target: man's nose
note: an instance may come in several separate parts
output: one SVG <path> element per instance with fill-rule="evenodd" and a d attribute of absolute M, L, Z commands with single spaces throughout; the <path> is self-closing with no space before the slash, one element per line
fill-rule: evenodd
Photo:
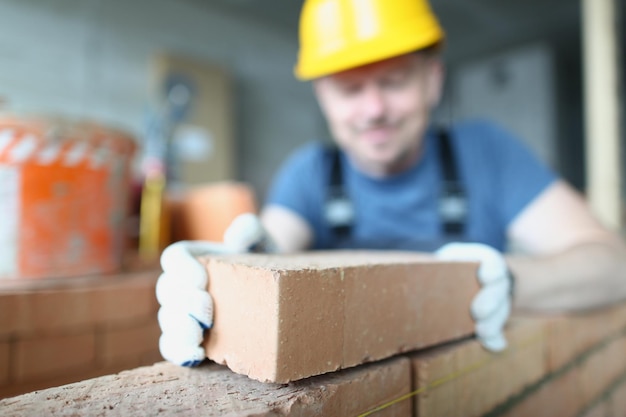
<path fill-rule="evenodd" d="M 384 116 L 386 109 L 386 102 L 384 94 L 380 87 L 376 85 L 369 85 L 364 88 L 361 100 L 361 107 L 364 115 L 369 119 L 376 119 Z"/>

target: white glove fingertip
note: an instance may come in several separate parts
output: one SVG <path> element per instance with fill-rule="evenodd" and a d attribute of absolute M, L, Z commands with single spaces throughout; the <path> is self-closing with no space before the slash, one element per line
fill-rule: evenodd
<path fill-rule="evenodd" d="M 510 290 L 510 283 L 507 279 L 506 280 L 498 281 L 483 287 L 474 298 L 470 307 L 472 316 L 476 320 L 482 320 L 493 314 L 504 302 L 510 302 L 509 298 Z"/>
<path fill-rule="evenodd" d="M 191 346 L 183 344 L 174 336 L 166 334 L 162 334 L 159 340 L 159 347 L 161 355 L 168 361 L 181 366 L 197 366 L 206 358 L 206 354 L 203 348 L 199 346 Z"/>
<path fill-rule="evenodd" d="M 488 285 L 500 280 L 506 279 L 508 272 L 508 268 L 503 258 L 499 259 L 488 259 L 482 261 L 479 267 L 478 274 L 479 282 L 483 285 Z"/>
<path fill-rule="evenodd" d="M 181 241 L 168 246 L 163 252 L 161 256 L 161 266 L 168 280 L 176 281 L 177 286 L 190 287 L 201 289 L 205 289 L 208 281 L 208 275 L 205 266 L 201 263 L 192 255 L 187 246 L 189 242 Z"/>
<path fill-rule="evenodd" d="M 170 295 L 177 291 L 178 285 L 175 280 L 171 274 L 162 273 L 159 277 L 156 284 L 155 291 L 156 296 L 157 300 L 160 305 L 165 305 L 173 297 Z"/>
<path fill-rule="evenodd" d="M 508 345 L 507 341 L 503 333 L 501 331 L 499 334 L 492 336 L 488 338 L 478 338 L 483 347 L 489 351 L 496 353 L 504 351 Z"/>
<path fill-rule="evenodd" d="M 235 252 L 272 253 L 277 251 L 275 244 L 265 229 L 260 220 L 254 213 L 246 213 L 236 217 L 226 231 L 223 238 L 225 245 Z"/>
<path fill-rule="evenodd" d="M 467 243 L 453 242 L 443 246 L 436 252 L 436 256 L 442 260 L 480 262 L 478 273 L 479 282 L 484 285 L 500 279 L 506 276 L 507 266 L 501 253 L 495 249 L 487 245 L 478 243 Z"/>
<path fill-rule="evenodd" d="M 169 245 L 163 251 L 161 255 L 160 260 L 161 266 L 164 271 L 167 271 L 173 268 L 176 268 L 181 258 L 185 258 L 189 256 L 189 252 L 186 246 L 188 242 L 184 241 L 180 241 Z"/>
<path fill-rule="evenodd" d="M 489 338 L 501 333 L 504 328 L 510 313 L 510 302 L 505 302 L 499 306 L 495 312 L 486 318 L 476 321 L 476 333 L 479 338 Z"/>
<path fill-rule="evenodd" d="M 250 247 L 262 239 L 264 232 L 259 220 L 253 213 L 244 213 L 235 218 L 225 232 L 223 238 L 225 245 L 236 251 L 245 252 Z"/>

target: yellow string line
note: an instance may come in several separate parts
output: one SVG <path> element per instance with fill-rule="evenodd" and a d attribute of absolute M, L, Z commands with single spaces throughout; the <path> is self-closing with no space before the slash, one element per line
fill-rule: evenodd
<path fill-rule="evenodd" d="M 384 409 L 422 393 L 428 390 L 442 385 L 481 368 L 491 361 L 505 357 L 518 350 L 526 347 L 532 344 L 536 341 L 543 337 L 541 333 L 528 338 L 518 345 L 507 350 L 505 354 L 494 356 L 489 356 L 482 360 L 469 365 L 466 367 L 460 370 L 438 379 L 425 386 L 404 395 L 366 412 L 358 415 L 358 417 L 364 417 L 369 416 Z"/>

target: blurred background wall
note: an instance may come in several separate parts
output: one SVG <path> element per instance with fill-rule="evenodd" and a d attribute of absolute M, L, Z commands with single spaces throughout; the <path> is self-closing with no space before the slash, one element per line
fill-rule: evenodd
<path fill-rule="evenodd" d="M 234 179 L 250 182 L 261 201 L 276 167 L 291 150 L 306 141 L 326 135 L 326 129 L 308 85 L 297 82 L 291 75 L 297 52 L 297 22 L 301 1 L 297 0 L 0 0 L 0 95 L 8 109 L 87 117 L 126 128 L 140 137 L 151 98 L 151 77 L 155 55 L 166 52 L 209 62 L 224 70 L 231 78 L 234 152 Z M 432 0 L 433 5 L 447 31 L 448 88 L 439 118 L 444 121 L 469 117 L 490 117 L 525 139 L 538 153 L 577 187 L 584 188 L 580 3 L 572 0 Z"/>

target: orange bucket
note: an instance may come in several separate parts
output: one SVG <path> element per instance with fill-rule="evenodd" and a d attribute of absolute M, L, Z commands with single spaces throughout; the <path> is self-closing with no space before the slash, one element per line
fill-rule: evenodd
<path fill-rule="evenodd" d="M 126 134 L 93 124 L 81 124 L 49 119 L 30 119 L 0 114 L 0 279 L 64 277 L 115 272 L 121 268 L 126 234 L 126 221 L 129 207 L 130 187 L 130 162 L 135 149 L 135 141 Z"/>

